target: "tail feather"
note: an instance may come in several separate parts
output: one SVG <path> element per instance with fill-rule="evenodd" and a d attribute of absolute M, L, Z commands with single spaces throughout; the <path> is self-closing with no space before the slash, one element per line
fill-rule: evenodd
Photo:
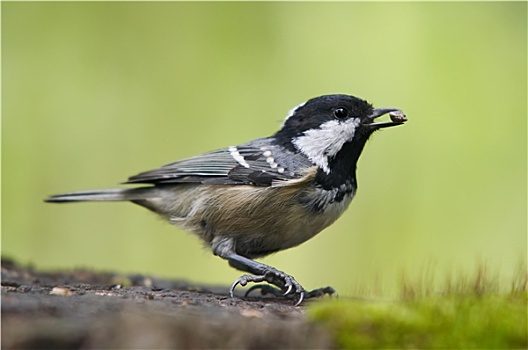
<path fill-rule="evenodd" d="M 49 197 L 44 200 L 46 202 L 52 202 L 56 203 L 71 202 L 94 201 L 126 201 L 146 199 L 152 196 L 152 188 L 144 187 L 146 188 L 118 189 L 114 189 L 92 190 L 75 192 L 55 195 Z"/>

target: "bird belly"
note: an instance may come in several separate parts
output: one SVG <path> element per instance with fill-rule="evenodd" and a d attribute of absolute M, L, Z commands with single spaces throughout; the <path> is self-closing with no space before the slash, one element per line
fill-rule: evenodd
<path fill-rule="evenodd" d="M 352 198 L 352 194 L 345 196 L 342 201 L 327 204 L 324 210 L 315 211 L 302 204 L 302 197 L 307 195 L 306 191 L 315 191 L 314 187 L 299 191 L 298 186 L 270 187 L 261 187 L 245 185 L 234 186 L 208 185 L 195 186 L 191 185 L 176 185 L 169 191 L 158 191 L 166 198 L 158 198 L 158 203 L 149 206 L 158 208 L 157 212 L 167 217 L 174 224 L 196 234 L 209 245 L 216 236 L 232 237 L 235 241 L 235 249 L 238 254 L 254 258 L 296 246 L 311 238 L 336 220 L 348 206 Z M 145 203 L 137 203 L 147 207 Z"/>

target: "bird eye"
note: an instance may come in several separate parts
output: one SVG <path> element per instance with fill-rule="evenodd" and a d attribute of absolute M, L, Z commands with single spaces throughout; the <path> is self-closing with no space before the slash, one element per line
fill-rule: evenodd
<path fill-rule="evenodd" d="M 343 119 L 347 117 L 348 115 L 348 111 L 344 108 L 338 108 L 334 110 L 334 116 L 339 119 Z"/>

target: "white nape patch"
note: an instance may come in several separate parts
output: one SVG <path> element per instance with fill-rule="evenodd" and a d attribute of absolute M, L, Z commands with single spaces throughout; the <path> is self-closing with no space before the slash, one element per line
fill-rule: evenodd
<path fill-rule="evenodd" d="M 300 152 L 307 156 L 312 162 L 322 168 L 325 173 L 329 175 L 330 171 L 328 165 L 329 159 L 333 157 L 340 151 L 344 144 L 353 138 L 356 129 L 360 124 L 359 118 L 352 118 L 345 121 L 332 120 L 322 124 L 319 129 L 312 129 L 305 131 L 303 135 L 292 140 L 292 142 Z"/>
<path fill-rule="evenodd" d="M 228 148 L 229 151 L 231 156 L 241 165 L 247 168 L 250 168 L 250 166 L 246 161 L 243 156 L 239 153 L 236 147 L 232 146 Z"/>
<path fill-rule="evenodd" d="M 288 119 L 293 116 L 296 110 L 302 107 L 307 103 L 305 102 L 302 103 L 289 110 L 288 114 L 285 119 L 281 127 L 282 128 L 285 124 Z"/>

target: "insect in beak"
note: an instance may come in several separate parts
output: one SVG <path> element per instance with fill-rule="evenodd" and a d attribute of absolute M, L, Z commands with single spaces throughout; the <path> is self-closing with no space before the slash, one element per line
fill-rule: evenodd
<path fill-rule="evenodd" d="M 363 125 L 378 128 L 376 129 L 382 128 L 400 125 L 407 121 L 407 117 L 402 110 L 395 108 L 378 108 L 373 110 L 373 114 L 369 115 Z M 387 121 L 374 122 L 375 119 L 384 115 L 388 113 L 391 120 Z"/>

